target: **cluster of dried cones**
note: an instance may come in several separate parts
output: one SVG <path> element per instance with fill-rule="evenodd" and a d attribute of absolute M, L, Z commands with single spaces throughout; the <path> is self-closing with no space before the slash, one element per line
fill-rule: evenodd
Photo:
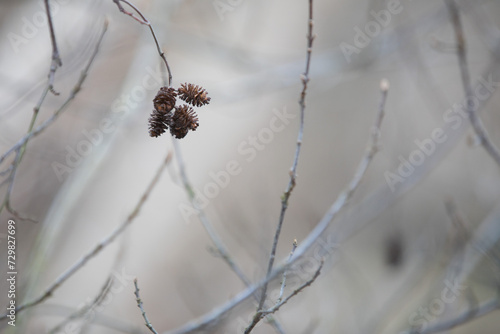
<path fill-rule="evenodd" d="M 161 87 L 153 101 L 155 110 L 153 110 L 149 119 L 149 134 L 153 137 L 157 137 L 164 133 L 167 129 L 170 129 L 170 133 L 178 139 L 185 137 L 190 130 L 196 130 L 199 124 L 197 116 L 192 107 L 187 104 L 176 106 L 176 96 L 193 106 L 200 107 L 210 102 L 210 97 L 207 96 L 207 92 L 201 87 L 187 83 L 182 85 L 177 90 L 170 87 Z"/>

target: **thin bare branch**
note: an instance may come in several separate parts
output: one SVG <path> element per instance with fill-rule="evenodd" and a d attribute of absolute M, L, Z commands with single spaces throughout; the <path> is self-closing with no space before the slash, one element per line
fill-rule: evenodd
<path fill-rule="evenodd" d="M 282 306 L 299 293 L 304 289 L 312 284 L 320 274 L 325 260 L 322 259 L 320 265 L 315 273 L 312 278 L 293 291 L 293 292 L 282 301 L 280 301 L 274 305 L 274 306 L 267 310 L 258 311 L 255 315 L 251 323 L 245 330 L 244 334 L 249 334 L 262 319 L 265 316 L 274 313 L 279 310 Z"/>
<path fill-rule="evenodd" d="M 463 87 L 467 102 L 467 108 L 466 110 L 470 121 L 480 143 L 488 153 L 500 167 L 500 150 L 492 142 L 481 120 L 477 114 L 476 108 L 474 105 L 474 96 L 470 80 L 470 75 L 466 53 L 466 43 L 458 8 L 454 0 L 445 0 L 448 9 L 455 33 L 457 48 L 457 54 Z"/>
<path fill-rule="evenodd" d="M 142 207 L 157 184 L 165 168 L 171 160 L 172 155 L 170 151 L 169 151 L 164 160 L 152 179 L 150 183 L 134 208 L 125 221 L 120 224 L 113 232 L 103 239 L 94 247 L 63 273 L 39 296 L 31 301 L 24 304 L 16 308 L 16 313 L 18 314 L 22 311 L 37 305 L 43 302 L 48 298 L 63 284 L 79 270 L 89 261 L 95 257 L 125 231 L 128 226 L 135 221 Z M 0 317 L 0 321 L 6 318 L 8 314 L 2 314 Z"/>
<path fill-rule="evenodd" d="M 145 325 L 152 333 L 157 334 L 159 333 L 154 329 L 154 328 L 147 317 L 145 310 L 144 310 L 142 301 L 139 294 L 139 290 L 137 278 L 135 278 L 134 281 L 135 288 L 135 292 L 134 293 L 136 297 L 137 305 L 141 311 L 141 313 L 145 321 Z"/>
<path fill-rule="evenodd" d="M 162 59 L 166 67 L 168 74 L 168 85 L 170 88 L 172 81 L 172 76 L 170 68 L 164 53 L 160 47 L 158 40 L 155 33 L 152 25 L 150 22 L 135 5 L 126 0 L 112 0 L 117 6 L 120 11 L 121 12 L 131 17 L 140 23 L 148 26 L 150 30 L 156 46 L 158 53 Z M 121 1 L 131 7 L 141 18 L 136 17 L 133 13 L 126 11 L 120 3 Z"/>
<path fill-rule="evenodd" d="M 303 284 L 298 288 L 294 290 L 291 294 L 284 299 L 268 310 L 263 312 L 263 314 L 268 314 L 276 312 L 279 308 L 285 304 L 292 298 L 302 291 L 304 289 L 312 284 L 317 278 L 320 274 L 322 268 L 324 264 L 324 260 L 322 258 L 320 265 L 312 278 Z"/>
<path fill-rule="evenodd" d="M 281 283 L 280 293 L 278 298 L 277 303 L 280 303 L 282 299 L 286 285 L 286 277 L 287 271 L 286 269 L 283 273 L 282 284 Z M 297 241 L 295 238 L 294 241 L 292 245 L 292 249 L 289 255 L 288 262 L 289 264 L 297 247 Z"/>
<path fill-rule="evenodd" d="M 58 49 L 53 25 L 52 17 L 50 11 L 49 0 L 44 0 L 49 27 L 51 40 L 52 44 L 52 60 L 49 75 L 49 83 L 48 87 L 51 92 L 56 95 L 60 94 L 54 90 L 53 85 L 57 68 L 62 66 L 62 63 Z"/>
<path fill-rule="evenodd" d="M 308 25 L 307 44 L 305 70 L 301 78 L 303 86 L 300 96 L 299 104 L 300 106 L 300 122 L 295 154 L 291 170 L 290 171 L 290 179 L 286 190 L 282 196 L 281 209 L 279 220 L 274 237 L 268 264 L 266 276 L 269 276 L 272 271 L 275 259 L 277 247 L 285 215 L 288 205 L 288 201 L 295 186 L 296 182 L 296 172 L 301 148 L 303 135 L 305 111 L 306 107 L 305 100 L 309 78 L 309 72 L 312 48 L 313 41 L 315 37 L 313 34 L 313 0 L 309 0 L 309 14 Z M 263 308 L 267 295 L 267 284 L 265 284 L 263 288 L 259 303 L 258 310 Z"/>

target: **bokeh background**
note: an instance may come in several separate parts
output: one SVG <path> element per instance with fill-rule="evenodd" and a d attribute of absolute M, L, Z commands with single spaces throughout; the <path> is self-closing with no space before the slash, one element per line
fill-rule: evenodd
<path fill-rule="evenodd" d="M 496 300 L 499 290 L 500 168 L 478 143 L 465 117 L 455 130 L 445 119 L 452 107 L 465 101 L 449 14 L 443 1 L 314 1 L 314 40 L 306 102 L 305 128 L 296 186 L 292 194 L 278 249 L 277 262 L 285 261 L 296 238 L 299 247 L 350 181 L 365 151 L 381 98 L 380 81 L 385 77 L 390 83 L 379 150 L 350 203 L 315 244 L 326 256 L 323 271 L 315 282 L 275 314 L 286 333 L 399 333 L 420 324 L 422 330 L 459 316 L 484 302 Z M 17 304 L 36 298 L 61 274 L 127 218 L 173 144 L 168 134 L 152 139 L 148 133 L 148 117 L 164 71 L 148 28 L 119 12 L 113 1 L 53 1 L 52 15 L 63 66 L 56 72 L 54 88 L 60 95 L 49 95 L 39 113 L 38 123 L 50 117 L 70 93 L 94 49 L 106 19 L 109 29 L 81 91 L 66 111 L 45 131 L 30 142 L 16 175 L 10 201 L 15 210 L 36 221 L 23 220 L 4 210 L 0 214 L 0 272 L 6 277 L 7 219 L 16 220 Z M 188 175 L 196 191 L 208 198 L 202 205 L 231 254 L 254 284 L 264 277 L 280 209 L 280 200 L 289 178 L 299 124 L 299 97 L 305 65 L 308 1 L 171 0 L 134 2 L 152 24 L 172 70 L 174 88 L 187 81 L 205 87 L 212 103 L 198 110 L 200 126 L 179 142 Z M 218 308 L 246 288 L 215 251 L 198 218 L 183 211 L 189 204 L 174 157 L 135 221 L 126 232 L 64 284 L 45 303 L 19 314 L 15 329 L 1 321 L 0 330 L 6 333 L 47 333 L 97 296 L 108 277 L 113 277 L 112 285 L 102 304 L 62 327 L 61 333 L 148 333 L 135 300 L 133 278 L 138 278 L 145 309 L 153 326 L 165 334 Z M 0 144 L 3 154 L 26 133 L 35 106 L 47 81 L 52 49 L 43 1 L 0 1 Z M 484 81 L 499 82 L 500 32 L 500 5 L 495 1 L 457 1 L 463 22 L 472 84 Z M 438 128 L 447 136 L 392 191 L 386 173 L 397 173 L 398 167 Z M 213 327 L 199 330 L 208 333 L 241 333 L 252 317 L 257 304 L 249 298 Z M 499 86 L 493 83 L 488 99 L 481 100 L 477 108 L 493 143 L 500 143 Z M 499 311 L 493 311 L 448 331 L 452 333 L 497 333 Z M 319 262 L 314 247 L 301 259 L 311 266 L 303 275 L 290 273 L 288 293 L 312 276 Z M 7 305 L 8 284 L 0 279 L 0 305 Z M 443 290 L 459 285 L 452 303 L 443 301 Z M 453 204 L 463 223 L 456 225 L 445 204 Z M 274 333 L 272 326 L 261 324 L 254 333 Z M 363 41 L 359 31 L 366 33 L 367 24 L 377 29 Z M 358 49 L 348 56 L 342 49 L 348 44 Z M 10 157 L 0 165 L 3 172 L 13 161 Z M 233 176 L 228 173 L 228 164 L 239 166 Z M 2 200 L 8 190 L 2 174 Z M 390 13 L 378 24 L 377 13 Z"/>

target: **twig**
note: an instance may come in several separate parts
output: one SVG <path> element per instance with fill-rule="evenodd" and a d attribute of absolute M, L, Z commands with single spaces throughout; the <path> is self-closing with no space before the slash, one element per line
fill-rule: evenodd
<path fill-rule="evenodd" d="M 320 274 L 325 260 L 322 259 L 320 265 L 312 278 L 293 291 L 293 292 L 282 301 L 280 301 L 270 308 L 266 310 L 258 310 L 253 319 L 251 324 L 246 328 L 244 334 L 248 334 L 251 332 L 264 316 L 271 314 L 279 310 L 281 306 L 288 302 L 291 298 L 295 296 L 299 293 L 304 289 L 312 284 Z"/>
<path fill-rule="evenodd" d="M 90 304 L 85 305 L 80 309 L 75 312 L 69 316 L 63 321 L 58 325 L 48 332 L 50 334 L 54 334 L 62 330 L 64 326 L 73 320 L 83 317 L 91 311 L 96 307 L 100 305 L 109 292 L 112 286 L 113 280 L 111 276 L 106 279 L 105 283 L 98 294 Z"/>
<path fill-rule="evenodd" d="M 49 84 L 48 88 L 55 96 L 60 94 L 54 90 L 53 85 L 57 68 L 62 66 L 62 63 L 58 49 L 51 15 L 48 0 L 44 0 L 49 27 L 53 50 L 52 55 L 52 60 L 49 75 Z"/>
<path fill-rule="evenodd" d="M 138 202 L 125 221 L 120 224 L 113 232 L 103 239 L 93 248 L 69 268 L 63 273 L 38 297 L 16 308 L 16 313 L 18 314 L 22 311 L 31 307 L 38 305 L 48 298 L 64 283 L 89 261 L 97 255 L 117 238 L 137 217 L 142 207 L 157 184 L 166 166 L 171 161 L 172 153 L 169 151 L 164 160 L 152 179 L 146 190 L 141 197 Z M 6 318 L 7 314 L 0 315 L 0 321 Z"/>
<path fill-rule="evenodd" d="M 455 33 L 457 48 L 457 53 L 463 87 L 467 103 L 467 114 L 480 143 L 500 167 L 500 150 L 492 143 L 486 130 L 481 120 L 477 115 L 473 100 L 474 96 L 470 81 L 470 77 L 466 54 L 466 47 L 465 38 L 462 26 L 458 8 L 454 0 L 445 0 L 448 9 Z"/>
<path fill-rule="evenodd" d="M 282 197 L 281 206 L 281 211 L 272 246 L 266 276 L 269 276 L 272 271 L 273 267 L 278 243 L 285 215 L 288 205 L 288 201 L 296 183 L 296 171 L 301 148 L 303 134 L 305 110 L 306 107 L 305 102 L 307 87 L 309 80 L 309 72 L 312 48 L 313 41 L 315 36 L 313 36 L 313 0 L 309 0 L 309 17 L 308 24 L 307 45 L 305 71 L 301 77 L 303 86 L 300 96 L 299 104 L 300 106 L 300 122 L 295 154 L 291 170 L 290 171 L 290 179 L 287 188 Z M 258 310 L 262 309 L 267 296 L 267 284 L 265 284 L 263 288 L 259 303 Z"/>
<path fill-rule="evenodd" d="M 322 258 L 320 265 L 312 278 L 303 284 L 298 288 L 294 290 L 291 294 L 284 299 L 268 310 L 263 312 L 263 314 L 268 314 L 276 312 L 279 308 L 285 304 L 293 297 L 299 293 L 305 288 L 311 285 L 317 278 L 320 274 L 322 268 L 324 264 L 324 260 Z"/>
<path fill-rule="evenodd" d="M 170 68 L 163 51 L 161 49 L 152 25 L 149 20 L 145 17 L 139 9 L 127 0 L 112 0 L 117 6 L 120 11 L 121 12 L 131 17 L 140 23 L 149 27 L 155 43 L 157 50 L 165 65 L 167 69 L 168 75 L 168 85 L 170 88 L 172 81 L 172 76 Z M 141 18 L 137 18 L 133 13 L 126 11 L 120 3 L 123 2 L 132 8 Z"/>
<path fill-rule="evenodd" d="M 281 302 L 284 292 L 284 290 L 286 286 L 286 276 L 287 272 L 286 269 L 283 273 L 283 277 L 281 287 L 279 296 L 277 301 L 278 303 Z M 297 241 L 295 238 L 294 241 L 292 245 L 292 249 L 289 256 L 288 261 L 289 264 L 297 247 Z"/>
<path fill-rule="evenodd" d="M 120 11 L 121 12 L 131 17 L 135 20 L 142 24 L 147 25 L 148 25 L 148 21 L 147 20 L 143 20 L 139 18 L 138 18 L 131 12 L 129 12 L 123 8 L 123 6 L 119 2 L 123 0 L 113 0 L 113 1 L 117 6 Z M 130 4 L 128 5 L 132 7 L 133 8 L 135 8 L 136 7 Z"/>
<path fill-rule="evenodd" d="M 136 297 L 137 305 L 141 311 L 143 318 L 144 318 L 146 327 L 152 332 L 156 334 L 158 334 L 157 332 L 152 325 L 147 317 L 145 310 L 144 310 L 142 301 L 139 294 L 139 290 L 137 278 L 135 278 L 134 281 L 135 288 L 135 292 L 134 293 Z"/>
<path fill-rule="evenodd" d="M 8 190 L 0 207 L 0 212 L 6 207 L 13 215 L 20 216 L 17 212 L 10 207 L 10 199 L 15 179 L 15 174 L 25 152 L 29 140 L 42 132 L 56 120 L 60 115 L 70 104 L 80 90 L 86 78 L 90 68 L 98 52 L 104 36 L 107 30 L 108 24 L 107 19 L 104 23 L 103 29 L 100 36 L 93 53 L 86 66 L 83 70 L 76 84 L 73 88 L 68 97 L 58 109 L 46 120 L 40 125 L 34 129 L 33 129 L 37 114 L 45 98 L 50 87 L 50 81 L 41 98 L 35 107 L 33 117 L 30 126 L 26 135 L 22 138 L 12 147 L 0 157 L 0 165 L 4 160 L 5 158 L 14 152 L 17 153 L 13 163 L 11 173 L 8 178 L 9 182 Z"/>

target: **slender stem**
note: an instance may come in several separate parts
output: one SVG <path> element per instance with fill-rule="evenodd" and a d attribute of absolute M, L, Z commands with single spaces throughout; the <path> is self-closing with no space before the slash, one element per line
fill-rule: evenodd
<path fill-rule="evenodd" d="M 470 121 L 480 143 L 491 157 L 495 160 L 495 161 L 500 167 L 500 151 L 492 142 L 480 118 L 478 117 L 476 109 L 474 105 L 474 96 L 470 80 L 469 70 L 466 53 L 466 43 L 458 8 L 454 0 L 446 0 L 446 2 L 455 33 L 457 48 L 457 53 L 462 83 L 466 98 L 467 104 L 467 113 Z"/>
<path fill-rule="evenodd" d="M 58 49 L 54 30 L 53 23 L 50 11 L 49 0 L 44 0 L 49 27 L 52 44 L 52 60 L 49 75 L 49 85 L 48 87 L 50 91 L 56 95 L 60 94 L 53 90 L 53 84 L 55 77 L 55 73 L 58 67 L 62 67 L 62 63 Z"/>
<path fill-rule="evenodd" d="M 141 311 L 142 316 L 145 321 L 145 325 L 152 333 L 157 334 L 159 333 L 154 329 L 154 328 L 150 322 L 143 307 L 143 304 L 139 294 L 139 290 L 137 278 L 135 280 L 134 278 L 135 291 L 134 293 L 136 297 L 137 305 Z"/>
<path fill-rule="evenodd" d="M 165 65 L 168 73 L 168 86 L 170 87 L 172 83 L 172 76 L 170 68 L 164 53 L 161 49 L 155 33 L 152 25 L 150 22 L 135 5 L 126 0 L 112 0 L 117 6 L 120 11 L 121 12 L 132 17 L 134 19 L 140 23 L 148 26 L 150 30 L 154 40 L 157 50 Z M 132 8 L 141 18 L 137 18 L 133 13 L 126 11 L 120 3 L 120 1 L 123 2 Z"/>
<path fill-rule="evenodd" d="M 272 271 L 275 259 L 277 247 L 285 215 L 288 205 L 288 201 L 295 186 L 296 182 L 296 172 L 301 148 L 303 135 L 305 110 L 306 107 L 305 102 L 307 87 L 309 80 L 309 72 L 312 48 L 314 38 L 313 33 L 313 0 L 309 0 L 309 17 L 308 24 L 307 45 L 305 71 L 301 77 L 303 86 L 300 96 L 299 104 L 300 106 L 300 122 L 295 154 L 291 170 L 290 171 L 290 179 L 286 190 L 282 197 L 280 216 L 274 237 L 268 264 L 267 272 L 266 276 L 269 276 Z M 263 288 L 259 303 L 258 310 L 261 310 L 267 297 L 267 290 L 268 284 L 265 284 Z"/>
<path fill-rule="evenodd" d="M 287 271 L 286 269 L 283 273 L 282 283 L 281 286 L 280 293 L 278 299 L 278 303 L 281 302 L 284 292 L 284 290 L 286 286 L 286 279 Z M 297 240 L 295 239 L 292 246 L 292 250 L 289 255 L 288 262 L 289 263 L 290 263 L 296 248 L 297 248 Z"/>

